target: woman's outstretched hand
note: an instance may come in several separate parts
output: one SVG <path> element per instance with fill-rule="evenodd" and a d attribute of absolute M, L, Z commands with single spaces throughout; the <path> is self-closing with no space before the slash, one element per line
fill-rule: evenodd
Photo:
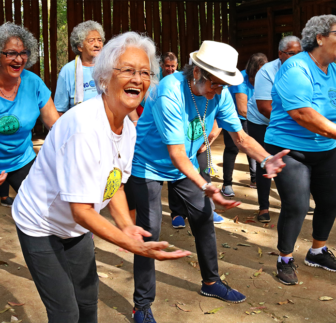
<path fill-rule="evenodd" d="M 214 203 L 222 206 L 226 209 L 230 209 L 238 206 L 242 203 L 233 200 L 229 200 L 224 198 L 217 187 L 213 185 L 208 185 L 210 186 L 207 186 L 205 191 L 204 192 L 207 197 L 212 198 Z"/>
<path fill-rule="evenodd" d="M 267 174 L 262 175 L 267 178 L 272 178 L 277 176 L 277 172 L 278 173 L 282 171 L 282 169 L 287 165 L 283 162 L 282 157 L 286 155 L 291 151 L 287 149 L 285 150 L 283 150 L 271 158 L 266 162 L 266 166 L 265 168 L 267 172 Z"/>
<path fill-rule="evenodd" d="M 8 174 L 6 173 L 4 172 L 6 171 L 2 171 L 0 175 L 0 185 L 2 185 L 6 179 Z"/>

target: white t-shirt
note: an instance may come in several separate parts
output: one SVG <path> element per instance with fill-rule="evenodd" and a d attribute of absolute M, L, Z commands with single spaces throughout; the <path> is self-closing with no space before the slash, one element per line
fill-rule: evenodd
<path fill-rule="evenodd" d="M 125 117 L 122 135 L 118 136 L 112 132 L 106 115 L 102 99 L 100 95 L 73 108 L 59 119 L 54 125 L 48 135 L 27 177 L 22 184 L 13 205 L 12 212 L 13 217 L 19 229 L 27 235 L 37 237 L 55 235 L 65 239 L 79 236 L 89 231 L 74 221 L 70 208 L 69 202 L 86 203 L 94 203 L 94 209 L 98 212 L 107 205 L 113 195 L 122 183 L 126 183 L 130 175 L 136 137 L 136 131 L 134 125 L 129 119 Z M 118 159 L 118 149 L 121 157 Z"/>

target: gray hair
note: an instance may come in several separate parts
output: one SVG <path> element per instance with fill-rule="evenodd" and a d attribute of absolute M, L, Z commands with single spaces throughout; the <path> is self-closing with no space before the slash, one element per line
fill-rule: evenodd
<path fill-rule="evenodd" d="M 106 93 L 107 85 L 110 81 L 112 76 L 113 70 L 118 62 L 119 57 L 125 52 L 128 47 L 134 47 L 142 49 L 146 52 L 150 63 L 150 68 L 155 74 L 151 80 L 151 87 L 159 83 L 158 74 L 159 76 L 159 57 L 156 56 L 156 48 L 154 42 L 149 37 L 133 32 L 126 32 L 111 39 L 103 48 L 99 56 L 95 60 L 95 64 L 93 72 L 93 77 L 99 94 Z"/>
<path fill-rule="evenodd" d="M 193 72 L 195 67 L 197 66 L 200 70 L 201 74 L 201 78 L 197 81 L 198 84 L 202 84 L 203 83 L 208 79 L 211 74 L 205 70 L 193 63 L 191 64 L 186 64 L 183 68 L 183 74 L 186 78 L 189 81 L 193 80 L 194 77 Z"/>
<path fill-rule="evenodd" d="M 290 36 L 286 36 L 284 37 L 280 40 L 278 49 L 281 51 L 283 51 L 287 49 L 292 42 L 298 42 L 301 46 L 301 41 L 298 37 L 291 35 Z"/>
<path fill-rule="evenodd" d="M 31 32 L 26 29 L 11 22 L 7 22 L 0 26 L 0 51 L 2 51 L 7 43 L 12 37 L 20 39 L 23 43 L 24 48 L 30 51 L 31 53 L 24 68 L 28 68 L 35 64 L 38 59 L 39 54 L 38 47 L 38 43 L 36 39 Z"/>
<path fill-rule="evenodd" d="M 72 50 L 76 55 L 80 55 L 82 53 L 78 50 L 77 46 L 82 47 L 84 41 L 88 35 L 91 31 L 97 31 L 100 35 L 104 43 L 105 41 L 105 33 L 101 25 L 97 22 L 90 20 L 88 20 L 77 25 L 73 30 L 70 37 L 70 42 Z"/>
<path fill-rule="evenodd" d="M 302 44 L 303 50 L 308 52 L 312 51 L 316 47 L 318 47 L 316 36 L 320 34 L 326 36 L 327 36 L 330 31 L 331 27 L 336 24 L 336 15 L 322 15 L 313 17 L 307 22 L 305 27 L 302 31 Z"/>

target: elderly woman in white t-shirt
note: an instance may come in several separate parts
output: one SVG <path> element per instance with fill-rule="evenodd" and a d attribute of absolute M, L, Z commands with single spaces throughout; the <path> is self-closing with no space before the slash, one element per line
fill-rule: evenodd
<path fill-rule="evenodd" d="M 160 249 L 168 247 L 168 242 L 143 242 L 142 236 L 149 237 L 150 233 L 134 225 L 130 217 L 123 187 L 130 175 L 136 134 L 134 125 L 126 116 L 139 105 L 150 85 L 158 82 L 155 76 L 159 69 L 154 43 L 148 38 L 133 32 L 128 32 L 113 39 L 105 46 L 96 62 L 93 75 L 100 95 L 87 101 L 72 109 L 56 123 L 50 132 L 28 176 L 22 185 L 13 207 L 13 217 L 16 223 L 19 238 L 24 256 L 42 300 L 46 306 L 49 323 L 97 322 L 98 277 L 96 271 L 93 243 L 90 232 L 110 242 L 118 245 L 136 254 L 161 260 L 180 258 L 190 253 L 181 251 L 166 253 Z M 99 214 L 100 210 L 107 205 L 117 227 Z"/>

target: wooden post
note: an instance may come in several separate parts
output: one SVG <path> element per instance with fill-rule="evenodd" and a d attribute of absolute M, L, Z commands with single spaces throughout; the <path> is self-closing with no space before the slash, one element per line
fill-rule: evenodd
<path fill-rule="evenodd" d="M 121 2 L 122 9 L 121 13 L 122 17 L 122 32 L 130 31 L 129 30 L 129 17 L 128 12 L 129 10 L 128 5 L 128 1 L 125 1 L 125 0 Z"/>
<path fill-rule="evenodd" d="M 138 19 L 137 12 L 137 2 L 135 1 L 130 1 L 130 22 L 131 30 L 133 31 L 137 31 L 137 17 Z"/>
<path fill-rule="evenodd" d="M 274 28 L 275 30 L 274 23 L 274 12 L 273 12 L 271 7 L 268 7 L 267 10 L 268 31 L 268 57 L 269 61 L 275 59 L 274 46 Z"/>
<path fill-rule="evenodd" d="M 88 0 L 84 0 L 84 19 L 85 21 L 90 20 L 92 20 L 93 6 L 93 5 L 92 1 Z"/>
<path fill-rule="evenodd" d="M 74 59 L 76 55 L 75 54 L 71 49 L 70 40 L 70 36 L 75 26 L 75 21 L 74 14 L 75 16 L 74 0 L 67 0 L 67 11 L 68 29 L 68 60 L 70 61 Z"/>
<path fill-rule="evenodd" d="M 20 21 L 22 20 L 21 17 L 21 0 L 15 0 L 14 3 L 14 10 L 15 24 L 20 25 L 21 25 L 22 22 Z M 0 0 L 0 1 L 1 3 L 2 1 Z"/>
<path fill-rule="evenodd" d="M 198 2 L 192 2 L 193 12 L 193 24 L 194 28 L 193 29 L 194 33 L 193 40 L 193 51 L 198 50 L 200 46 L 199 26 L 198 9 Z"/>
<path fill-rule="evenodd" d="M 161 1 L 162 8 L 162 53 L 164 53 L 170 51 L 170 41 L 171 37 L 170 28 L 170 9 L 169 2 L 165 1 Z"/>
<path fill-rule="evenodd" d="M 300 22 L 301 18 L 300 17 L 301 10 L 299 2 L 299 0 L 292 0 L 293 10 L 293 35 L 300 37 L 301 33 L 301 29 Z"/>
<path fill-rule="evenodd" d="M 37 40 L 39 43 L 40 30 L 39 21 L 40 23 L 39 14 L 39 1 L 37 0 L 31 0 L 31 10 L 32 14 L 31 19 L 32 21 L 31 30 L 34 36 Z M 38 59 L 37 61 L 32 67 L 32 71 L 39 76 L 40 76 L 40 59 L 38 55 Z"/>
<path fill-rule="evenodd" d="M 111 0 L 103 0 L 103 26 L 105 33 L 106 42 L 110 40 L 112 36 L 112 32 L 111 13 Z"/>
<path fill-rule="evenodd" d="M 75 16 L 74 14 L 75 21 L 75 25 L 76 27 L 79 23 L 83 22 L 83 0 L 75 0 L 74 4 L 74 8 Z"/>
<path fill-rule="evenodd" d="M 25 28 L 30 29 L 31 17 L 31 13 L 30 8 L 31 10 L 30 4 L 30 0 L 23 0 L 23 9 L 24 27 L 27 27 Z"/>
<path fill-rule="evenodd" d="M 98 22 L 98 23 L 102 24 L 102 13 L 101 2 L 100 0 L 96 0 L 95 2 L 94 0 L 94 12 L 93 10 L 94 21 Z"/>
<path fill-rule="evenodd" d="M 6 22 L 11 21 L 9 22 L 13 22 L 12 4 L 12 0 L 5 0 L 5 10 L 6 18 Z"/>
<path fill-rule="evenodd" d="M 154 39 L 157 49 L 157 54 L 160 55 L 161 53 L 161 40 L 160 42 L 161 30 L 160 17 L 159 6 L 158 1 L 154 1 L 153 4 L 153 12 L 154 30 Z"/>
<path fill-rule="evenodd" d="M 3 1 L 0 0 L 0 24 L 1 26 L 4 22 L 4 14 Z"/>
<path fill-rule="evenodd" d="M 49 60 L 49 48 L 48 43 L 49 45 L 48 36 L 48 2 L 46 1 L 42 1 L 42 11 L 43 41 L 44 47 L 43 45 L 44 55 L 44 82 L 49 89 L 50 87 L 50 81 Z"/>
<path fill-rule="evenodd" d="M 228 14 L 227 1 L 223 1 L 221 6 L 222 10 L 222 42 L 227 43 L 229 42 L 228 37 Z"/>
<path fill-rule="evenodd" d="M 152 1 L 148 1 L 148 0 L 145 2 L 146 18 L 146 31 L 149 37 L 152 38 L 153 38 L 153 32 L 152 15 Z"/>
<path fill-rule="evenodd" d="M 174 52 L 175 55 L 178 56 L 178 48 L 177 44 L 178 40 L 177 23 L 177 16 L 176 3 L 177 2 L 173 1 L 171 2 L 170 3 L 170 13 L 171 31 L 171 51 Z"/>
<path fill-rule="evenodd" d="M 57 80 L 57 0 L 50 0 L 50 25 L 49 29 L 50 39 L 50 48 L 51 70 L 51 85 L 52 97 L 54 97 L 56 88 Z"/>
<path fill-rule="evenodd" d="M 116 0 L 114 0 L 113 3 L 113 34 L 114 36 L 119 34 L 121 29 L 121 2 Z"/>
<path fill-rule="evenodd" d="M 144 11 L 144 5 L 143 1 L 139 1 L 138 3 L 137 1 L 137 31 L 142 33 L 145 31 L 144 22 L 145 24 Z"/>
<path fill-rule="evenodd" d="M 186 23 L 187 29 L 187 52 L 188 54 L 192 52 L 193 52 L 193 39 L 194 35 L 193 30 L 195 27 L 193 19 L 193 14 L 194 16 L 193 9 L 193 3 L 189 1 L 186 4 L 186 11 L 187 25 Z"/>
<path fill-rule="evenodd" d="M 188 56 L 186 55 L 190 54 L 186 52 L 185 33 L 185 25 L 184 6 L 184 2 L 178 2 L 178 8 L 179 34 L 180 54 L 180 60 L 179 64 L 181 70 L 185 64 L 188 63 Z"/>
<path fill-rule="evenodd" d="M 220 29 L 220 3 L 216 2 L 214 5 L 214 11 L 215 25 L 214 40 L 219 42 L 220 40 L 221 42 Z"/>
<path fill-rule="evenodd" d="M 203 1 L 199 3 L 200 20 L 201 38 L 201 42 L 202 42 L 207 39 L 207 32 L 206 28 L 207 24 L 206 23 L 205 6 L 205 1 L 204 3 Z"/>
<path fill-rule="evenodd" d="M 211 2 L 207 2 L 207 40 L 213 40 L 213 31 L 212 20 L 213 12 L 212 7 L 213 9 L 213 3 Z"/>
<path fill-rule="evenodd" d="M 232 47 L 236 47 L 236 35 L 237 31 L 236 24 L 236 1 L 234 0 L 229 0 L 229 43 Z"/>

